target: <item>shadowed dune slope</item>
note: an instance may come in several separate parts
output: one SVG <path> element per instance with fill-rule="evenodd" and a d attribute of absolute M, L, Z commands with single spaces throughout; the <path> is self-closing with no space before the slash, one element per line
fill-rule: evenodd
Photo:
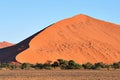
<path fill-rule="evenodd" d="M 17 55 L 16 58 L 17 61 L 23 63 L 23 62 L 36 63 L 43 63 L 47 61 L 54 61 L 57 59 L 74 60 L 79 63 L 84 63 L 89 62 L 94 63 L 98 62 L 111 63 L 115 62 L 120 61 L 120 25 L 118 25 L 100 20 L 98 20 L 82 14 L 67 19 L 65 19 L 58 22 L 47 28 L 43 31 L 37 35 L 32 39 L 31 40 L 29 44 L 29 48 Z"/>
<path fill-rule="evenodd" d="M 62 20 L 52 25 L 37 33 L 21 42 L 15 45 L 6 48 L 0 49 L 0 61 L 4 62 L 5 61 L 17 61 L 21 63 L 27 62 L 30 63 L 34 64 L 35 63 L 44 63 L 48 61 L 54 61 L 57 59 L 73 60 L 77 62 L 77 63 L 81 63 L 92 62 L 90 63 L 103 62 L 109 64 L 111 63 L 120 61 L 120 25 L 118 25 L 100 20 L 81 14 L 70 18 Z"/>
<path fill-rule="evenodd" d="M 42 31 L 38 32 L 35 34 L 24 40 L 17 44 L 3 48 L 0 49 L 0 62 L 4 63 L 5 62 L 17 62 L 15 58 L 16 58 L 17 54 L 18 54 L 23 51 L 27 49 L 28 47 L 29 49 L 29 43 L 31 40 L 32 39 L 38 34 L 44 30 L 45 29 L 41 30 Z"/>

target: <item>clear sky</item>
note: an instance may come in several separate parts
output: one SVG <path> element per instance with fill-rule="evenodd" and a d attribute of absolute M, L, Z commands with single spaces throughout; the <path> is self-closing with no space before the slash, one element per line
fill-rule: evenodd
<path fill-rule="evenodd" d="M 39 31 L 47 26 L 60 20 L 66 18 L 71 17 L 78 14 L 85 14 L 93 17 L 118 24 L 120 24 L 120 0 L 0 0 L 0 42 L 5 41 L 11 42 L 13 43 L 17 43 L 30 36 L 38 31 Z"/>

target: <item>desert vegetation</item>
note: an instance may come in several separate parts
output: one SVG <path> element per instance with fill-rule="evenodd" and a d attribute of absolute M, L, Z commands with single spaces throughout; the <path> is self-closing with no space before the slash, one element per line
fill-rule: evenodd
<path fill-rule="evenodd" d="M 69 60 L 69 61 L 61 59 L 59 59 L 53 62 L 49 61 L 48 61 L 45 63 L 44 64 L 40 63 L 33 64 L 27 63 L 17 64 L 9 63 L 5 62 L 7 63 L 1 63 L 0 66 L 1 71 L 3 69 L 14 70 L 19 69 L 23 70 L 36 69 L 34 70 L 45 69 L 50 70 L 53 69 L 51 70 L 55 69 L 68 70 L 73 69 L 88 70 L 96 70 L 107 69 L 105 70 L 116 69 L 114 70 L 119 69 L 120 69 L 120 62 L 118 62 L 111 64 L 106 64 L 102 62 L 100 62 L 93 64 L 89 62 L 88 62 L 84 64 L 79 64 L 77 63 L 73 60 Z"/>
<path fill-rule="evenodd" d="M 59 59 L 53 62 L 49 61 L 48 61 L 45 63 L 44 64 L 40 63 L 33 64 L 27 63 L 18 64 L 17 62 L 16 64 L 10 63 L 1 63 L 0 66 L 0 80 L 119 80 L 120 78 L 119 73 L 120 75 L 120 62 L 118 62 L 111 64 L 105 64 L 101 62 L 93 64 L 89 62 L 88 62 L 84 64 L 79 64 L 72 60 L 66 61 L 68 60 Z"/>
<path fill-rule="evenodd" d="M 101 62 L 93 64 L 89 62 L 88 62 L 84 64 L 79 64 L 72 60 L 66 61 L 68 60 L 59 59 L 53 62 L 49 61 L 43 64 L 41 63 L 32 64 L 26 63 L 19 64 L 7 63 L 1 63 L 0 66 L 0 80 L 119 80 L 120 78 L 119 73 L 120 75 L 120 62 L 118 62 L 111 64 L 105 64 Z"/>

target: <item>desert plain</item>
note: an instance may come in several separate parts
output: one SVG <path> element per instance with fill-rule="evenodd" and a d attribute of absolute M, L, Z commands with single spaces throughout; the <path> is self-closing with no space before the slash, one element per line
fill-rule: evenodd
<path fill-rule="evenodd" d="M 0 80 L 119 80 L 120 78 L 120 70 L 0 70 Z"/>

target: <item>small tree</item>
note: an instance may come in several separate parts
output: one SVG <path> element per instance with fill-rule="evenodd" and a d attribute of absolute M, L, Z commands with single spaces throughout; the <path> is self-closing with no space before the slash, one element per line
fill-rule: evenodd
<path fill-rule="evenodd" d="M 51 62 L 53 61 L 47 61 L 47 62 L 43 64 L 43 68 L 46 69 L 51 69 L 52 67 Z"/>
<path fill-rule="evenodd" d="M 59 59 L 57 60 L 59 64 L 59 65 L 66 64 L 66 63 L 63 59 Z"/>
<path fill-rule="evenodd" d="M 44 70 L 45 69 L 51 69 L 51 64 L 45 63 L 43 65 Z"/>
<path fill-rule="evenodd" d="M 95 70 L 96 69 L 106 68 L 107 67 L 106 64 L 102 63 L 104 62 L 98 62 L 100 63 L 95 63 L 94 66 Z"/>
<path fill-rule="evenodd" d="M 15 69 L 19 66 L 15 65 L 11 64 L 13 65 L 10 65 L 10 69 L 14 70 Z"/>
<path fill-rule="evenodd" d="M 12 70 L 17 68 L 18 67 L 14 64 L 10 63 L 5 62 L 7 63 L 2 63 L 0 64 L 0 68 L 4 68 Z"/>
<path fill-rule="evenodd" d="M 52 65 L 52 67 L 56 68 L 57 66 L 58 68 L 59 64 L 56 60 Z"/>
<path fill-rule="evenodd" d="M 89 63 L 91 62 L 86 62 L 88 63 L 81 65 L 85 68 L 83 69 L 92 69 L 93 68 L 93 64 Z"/>
<path fill-rule="evenodd" d="M 21 69 L 30 69 L 32 65 L 28 63 L 24 63 L 21 65 Z"/>
<path fill-rule="evenodd" d="M 118 63 L 113 63 L 112 66 L 114 69 L 119 69 L 120 67 L 120 62 L 116 62 Z"/>
<path fill-rule="evenodd" d="M 70 60 L 68 61 L 68 65 L 73 66 L 77 63 L 74 62 L 76 61 Z"/>
<path fill-rule="evenodd" d="M 62 69 L 66 69 L 67 65 L 68 65 L 68 61 L 61 59 L 56 60 L 58 61 L 60 69 L 61 68 Z"/>
<path fill-rule="evenodd" d="M 82 67 L 82 65 L 78 64 L 74 61 L 73 60 L 69 60 L 68 63 L 67 69 L 81 69 Z"/>
<path fill-rule="evenodd" d="M 74 62 L 76 61 L 70 60 L 69 59 L 67 69 L 75 69 L 80 66 L 76 65 L 78 64 Z"/>
<path fill-rule="evenodd" d="M 43 69 L 43 64 L 39 63 L 38 63 L 32 67 L 36 68 L 34 69 Z"/>
<path fill-rule="evenodd" d="M 3 68 L 10 69 L 10 63 L 6 63 L 8 62 L 4 63 L 1 63 L 0 67 Z"/>

